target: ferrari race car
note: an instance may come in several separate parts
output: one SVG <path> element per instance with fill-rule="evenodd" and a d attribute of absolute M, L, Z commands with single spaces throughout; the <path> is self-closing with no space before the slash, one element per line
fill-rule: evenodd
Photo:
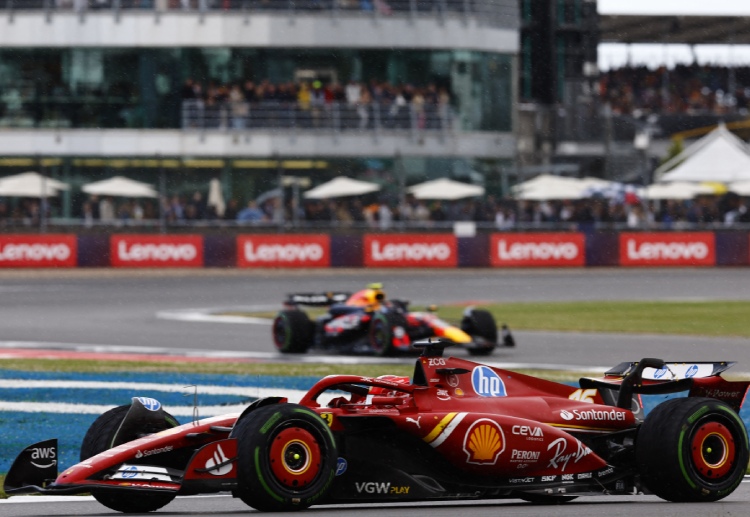
<path fill-rule="evenodd" d="M 399 300 L 387 300 L 381 284 L 371 284 L 366 288 L 353 294 L 345 292 L 311 293 L 300 293 L 288 295 L 283 308 L 274 319 L 272 330 L 275 347 L 282 353 L 304 353 L 310 348 L 334 350 L 346 353 L 367 353 L 383 356 L 414 352 L 411 345 L 415 341 L 434 337 L 451 341 L 466 348 L 471 355 L 490 355 L 497 345 L 499 331 L 493 317 L 488 311 L 469 307 L 465 311 L 459 327 L 440 319 L 434 309 L 423 312 L 409 312 L 409 301 Z M 327 307 L 327 312 L 313 321 L 299 306 Z M 515 346 L 514 338 L 506 325 L 502 325 L 500 334 L 503 346 Z"/>
<path fill-rule="evenodd" d="M 10 496 L 23 493 L 66 494 L 89 492 L 104 506 L 122 512 L 147 512 L 163 507 L 176 496 L 226 491 L 260 511 L 292 511 L 320 504 L 519 498 L 534 503 L 567 502 L 579 495 L 652 493 L 669 501 L 717 501 L 731 494 L 741 482 L 748 464 L 748 435 L 738 413 L 750 382 L 729 382 L 719 375 L 734 363 L 666 363 L 655 358 L 617 365 L 601 378 L 583 378 L 573 387 L 461 359 L 444 357 L 442 343 L 417 343 L 424 348 L 411 378 L 335 375 L 322 378 L 295 404 L 281 398 L 258 399 L 241 412 L 178 425 L 156 400 L 143 397 L 106 412 L 95 420 L 82 441 L 81 462 L 56 475 L 57 442 L 53 439 L 26 447 L 16 459 L 5 479 L 5 490 Z M 641 395 L 688 391 L 688 396 L 666 400 L 644 415 Z"/>

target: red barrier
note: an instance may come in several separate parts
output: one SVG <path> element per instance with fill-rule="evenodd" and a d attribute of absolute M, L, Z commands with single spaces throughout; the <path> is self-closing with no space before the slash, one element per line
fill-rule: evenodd
<path fill-rule="evenodd" d="M 77 267 L 77 237 L 73 235 L 61 234 L 39 235 L 17 235 L 0 235 L 0 267 Z"/>
<path fill-rule="evenodd" d="M 283 267 L 287 268 L 300 267 L 330 267 L 330 235 L 298 235 L 254 235 L 250 236 L 244 235 L 237 236 L 237 267 Z"/>
<path fill-rule="evenodd" d="M 200 267 L 204 266 L 203 245 L 203 237 L 198 235 L 118 235 L 110 236 L 110 253 L 111 265 L 115 267 Z"/>
<path fill-rule="evenodd" d="M 494 267 L 537 267 L 584 266 L 586 257 L 585 252 L 585 235 L 581 233 L 545 233 L 519 234 L 508 233 L 491 235 L 490 258 L 490 265 Z"/>
<path fill-rule="evenodd" d="M 716 255 L 715 234 L 710 232 L 642 233 L 620 233 L 619 239 L 620 249 L 620 266 L 716 266 Z"/>
<path fill-rule="evenodd" d="M 364 266 L 369 267 L 457 267 L 458 263 L 457 252 L 457 238 L 451 234 L 376 234 L 363 236 L 364 250 Z"/>

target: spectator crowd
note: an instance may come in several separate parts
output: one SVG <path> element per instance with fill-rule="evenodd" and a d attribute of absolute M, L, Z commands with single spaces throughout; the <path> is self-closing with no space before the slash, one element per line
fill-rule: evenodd
<path fill-rule="evenodd" d="M 600 98 L 610 106 L 615 114 L 708 114 L 721 115 L 730 112 L 747 113 L 750 97 L 750 67 L 732 67 L 692 64 L 694 65 L 678 65 L 671 69 L 664 67 L 653 69 L 644 66 L 619 68 L 601 74 L 599 81 Z"/>

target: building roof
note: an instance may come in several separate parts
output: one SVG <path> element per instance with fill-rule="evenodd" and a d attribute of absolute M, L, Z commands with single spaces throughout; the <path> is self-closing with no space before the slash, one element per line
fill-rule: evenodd
<path fill-rule="evenodd" d="M 671 43 L 700 44 L 721 43 L 744 44 L 750 43 L 750 16 L 667 15 L 608 14 L 600 14 L 601 42 L 614 43 Z"/>

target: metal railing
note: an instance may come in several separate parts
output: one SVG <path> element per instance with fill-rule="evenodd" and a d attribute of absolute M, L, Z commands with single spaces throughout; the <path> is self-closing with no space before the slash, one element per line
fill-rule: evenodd
<path fill-rule="evenodd" d="M 372 102 L 367 104 L 351 105 L 345 102 L 336 102 L 320 105 L 301 106 L 298 102 L 264 101 L 255 103 L 239 102 L 207 103 L 201 100 L 183 100 L 182 105 L 182 129 L 187 130 L 303 129 L 318 130 L 329 130 L 334 132 L 358 130 L 362 131 L 401 130 L 414 132 L 427 131 L 447 132 L 452 130 L 454 117 L 452 108 L 448 105 L 425 104 L 421 109 L 412 104 L 400 105 L 393 102 Z"/>
<path fill-rule="evenodd" d="M 157 12 L 180 11 L 214 12 L 221 11 L 262 12 L 277 12 L 289 14 L 300 13 L 327 13 L 334 15 L 341 13 L 363 13 L 375 16 L 407 15 L 416 16 L 459 16 L 479 18 L 482 23 L 498 27 L 515 28 L 519 27 L 518 0 L 0 0 L 8 13 L 16 11 L 43 10 L 51 14 L 58 12 L 75 12 L 79 13 L 109 11 L 152 11 Z"/>

